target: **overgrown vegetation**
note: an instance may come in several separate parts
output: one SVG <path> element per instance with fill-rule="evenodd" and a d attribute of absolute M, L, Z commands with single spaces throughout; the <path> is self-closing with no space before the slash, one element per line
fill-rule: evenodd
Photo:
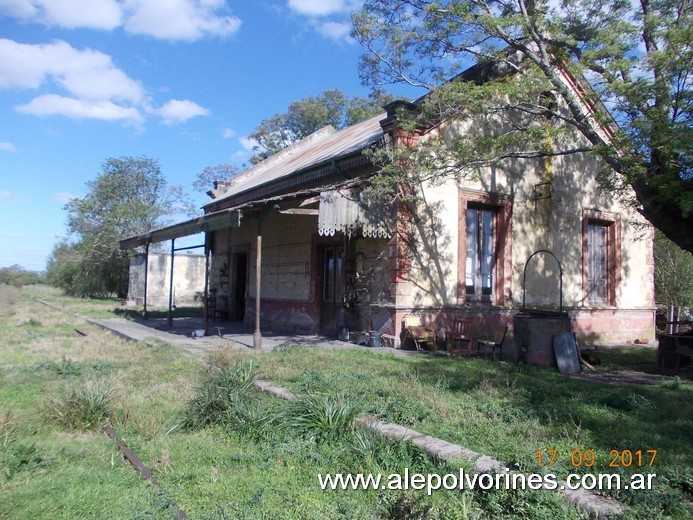
<path fill-rule="evenodd" d="M 13 266 L 0 268 L 0 284 L 10 285 L 15 287 L 19 287 L 41 283 L 43 279 L 42 274 L 34 271 L 27 270 L 18 265 L 11 265 Z"/>
<path fill-rule="evenodd" d="M 68 216 L 68 230 L 70 237 L 55 244 L 47 265 L 47 282 L 71 295 L 95 297 L 124 296 L 127 289 L 128 269 L 128 254 L 119 248 L 119 240 L 154 229 L 172 215 L 192 211 L 180 186 L 169 186 L 157 161 L 147 157 L 122 157 L 107 159 L 95 179 L 87 183 L 88 193 L 85 197 L 72 200 L 65 205 Z"/>
<path fill-rule="evenodd" d="M 204 365 L 165 344 L 153 348 L 127 343 L 75 319 L 72 311 L 104 317 L 106 302 L 66 298 L 37 287 L 23 289 L 11 304 L 0 298 L 0 325 L 5 332 L 0 344 L 0 482 L 0 518 L 169 518 L 174 503 L 192 518 L 380 518 L 384 519 L 585 518 L 585 513 L 570 507 L 557 493 L 529 491 L 435 492 L 430 496 L 416 490 L 320 491 L 316 478 L 319 473 L 431 473 L 458 473 L 460 464 L 433 462 L 413 443 L 388 441 L 352 422 L 355 414 L 371 414 L 500 458 L 527 472 L 571 472 L 571 450 L 594 450 L 599 463 L 609 463 L 609 449 L 658 449 L 654 468 L 619 468 L 617 472 L 657 472 L 654 491 L 622 491 L 615 496 L 631 507 L 625 519 L 688 518 L 691 512 L 691 385 L 679 380 L 656 386 L 611 386 L 565 379 L 551 371 L 467 359 L 381 356 L 365 351 L 326 351 L 309 348 L 286 348 L 268 355 L 227 349 L 214 352 Z M 110 413 L 72 422 L 57 421 L 48 403 L 55 401 L 78 411 L 80 389 L 97 384 L 94 402 L 109 394 Z M 124 461 L 112 441 L 96 427 L 105 415 L 164 488 L 154 492 Z M 300 399 L 292 404 L 259 392 L 250 382 L 257 376 L 291 389 Z M 553 467 L 538 467 L 535 450 L 556 449 L 560 456 Z M 34 302 L 37 295 L 71 309 L 64 314 Z M 608 471 L 581 467 L 574 471 Z M 75 325 L 89 336 L 75 334 Z"/>
<path fill-rule="evenodd" d="M 665 237 L 662 233 L 657 231 L 655 235 L 654 247 L 655 263 L 655 298 L 657 303 L 661 305 L 671 305 L 689 307 L 693 306 L 693 254 L 683 250 Z"/>
<path fill-rule="evenodd" d="M 48 416 L 60 424 L 69 428 L 80 430 L 98 430 L 109 420 L 114 418 L 114 407 L 112 391 L 98 382 L 92 381 L 87 382 L 70 390 L 63 396 L 49 399 L 47 403 Z"/>

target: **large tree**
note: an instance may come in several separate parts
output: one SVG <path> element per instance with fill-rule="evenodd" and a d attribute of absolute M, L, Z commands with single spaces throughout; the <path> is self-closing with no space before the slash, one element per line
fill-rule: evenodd
<path fill-rule="evenodd" d="M 262 121 L 249 137 L 257 143 L 253 149 L 257 154 L 250 158 L 251 163 L 256 164 L 303 138 L 328 125 L 338 129 L 357 123 L 382 112 L 384 104 L 390 101 L 390 97 L 377 91 L 370 98 L 358 97 L 350 97 L 339 90 L 326 90 L 320 95 L 301 99 L 290 104 L 286 113 L 278 114 Z"/>
<path fill-rule="evenodd" d="M 165 217 L 188 210 L 186 199 L 179 186 L 169 186 L 156 160 L 146 157 L 108 158 L 95 180 L 87 182 L 88 193 L 85 197 L 73 199 L 65 207 L 68 214 L 67 227 L 72 240 L 62 242 L 55 247 L 48 265 L 48 280 L 72 293 L 91 296 L 106 296 L 113 293 L 123 296 L 127 288 L 127 254 L 119 249 L 119 239 L 148 231 L 165 223 Z"/>
<path fill-rule="evenodd" d="M 417 119 L 410 124 L 422 126 L 447 117 L 494 118 L 505 121 L 503 134 L 461 137 L 445 148 L 445 162 L 430 147 L 405 161 L 427 174 L 436 175 L 428 166 L 451 165 L 439 174 L 471 171 L 479 167 L 518 157 L 549 157 L 558 151 L 557 141 L 576 130 L 585 138 L 578 147 L 566 139 L 563 153 L 594 153 L 603 163 L 602 187 L 630 199 L 641 214 L 681 248 L 693 252 L 693 174 L 691 166 L 692 130 L 691 66 L 693 62 L 691 8 L 688 0 L 561 0 L 552 3 L 545 0 L 365 0 L 362 11 L 353 15 L 354 35 L 368 51 L 362 58 L 361 75 L 366 83 L 379 88 L 388 83 L 405 83 L 432 92 L 417 108 Z M 471 81 L 448 81 L 466 67 L 479 64 Z"/>
<path fill-rule="evenodd" d="M 693 307 L 693 255 L 682 250 L 657 231 L 655 238 L 654 246 L 655 266 L 654 278 L 655 282 L 655 299 L 657 304 Z"/>
<path fill-rule="evenodd" d="M 206 193 L 213 187 L 216 181 L 228 181 L 240 173 L 241 169 L 238 165 L 227 163 L 223 163 L 218 165 L 204 167 L 202 171 L 198 172 L 195 181 L 193 181 L 192 185 L 195 190 L 199 192 Z"/>

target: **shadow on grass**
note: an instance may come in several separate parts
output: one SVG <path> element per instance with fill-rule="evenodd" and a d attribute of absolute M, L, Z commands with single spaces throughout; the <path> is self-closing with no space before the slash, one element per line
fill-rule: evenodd
<path fill-rule="evenodd" d="M 444 363 L 422 357 L 409 361 L 422 385 L 432 388 L 445 388 L 452 397 L 472 394 L 479 400 L 472 408 L 491 420 L 490 431 L 505 439 L 495 447 L 503 452 L 503 442 L 522 450 L 522 441 L 511 437 L 526 428 L 526 438 L 545 438 L 545 445 L 524 446 L 525 454 L 538 450 L 557 449 L 564 467 L 573 472 L 617 472 L 628 476 L 635 472 L 658 474 L 658 487 L 652 491 L 621 491 L 616 494 L 617 498 L 637 507 L 640 511 L 658 511 L 676 517 L 687 518 L 693 498 L 693 448 L 690 442 L 690 433 L 693 429 L 693 386 L 678 379 L 664 381 L 658 385 L 605 384 L 568 378 L 551 369 L 499 363 L 468 362 Z M 588 450 L 595 455 L 594 465 L 588 466 L 584 457 Z M 658 450 L 654 461 L 649 450 Z M 469 433 L 473 435 L 475 427 L 469 426 Z M 637 366 L 645 361 L 632 361 Z"/>
<path fill-rule="evenodd" d="M 657 473 L 655 489 L 647 491 L 632 490 L 608 491 L 612 496 L 633 507 L 637 518 L 689 518 L 693 494 L 693 448 L 689 440 L 693 425 L 693 386 L 671 378 L 655 385 L 607 384 L 562 376 L 554 369 L 515 365 L 511 363 L 427 356 L 375 356 L 365 351 L 309 352 L 294 349 L 280 355 L 279 364 L 294 371 L 287 381 L 294 392 L 346 394 L 362 404 L 362 412 L 444 439 L 498 458 L 527 472 L 552 471 L 564 478 L 570 473 L 617 473 L 628 480 L 633 473 Z M 558 450 L 555 467 L 539 466 L 536 451 Z M 652 454 L 647 450 L 658 450 L 652 467 Z"/>

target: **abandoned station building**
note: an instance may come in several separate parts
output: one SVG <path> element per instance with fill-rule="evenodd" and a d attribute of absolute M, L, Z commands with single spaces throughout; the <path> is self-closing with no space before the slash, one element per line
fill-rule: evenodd
<path fill-rule="evenodd" d="M 421 325 L 434 330 L 441 348 L 456 318 L 469 318 L 473 337 L 490 337 L 499 326 L 508 326 L 510 338 L 517 312 L 566 315 L 570 328 L 582 342 L 618 342 L 654 337 L 653 228 L 632 208 L 599 189 L 597 177 L 601 166 L 593 156 L 583 153 L 531 159 L 518 159 L 483 168 L 468 178 L 418 184 L 416 202 L 376 203 L 362 195 L 380 170 L 367 152 L 377 149 L 419 145 L 428 139 L 475 130 L 458 121 L 444 121 L 414 135 L 403 130 L 397 115 L 402 108 L 415 109 L 416 103 L 394 102 L 382 114 L 339 131 L 328 126 L 232 178 L 217 182 L 202 217 L 123 240 L 123 248 L 133 248 L 204 231 L 208 269 L 207 298 L 216 317 L 255 324 L 258 293 L 262 330 L 333 335 L 377 331 L 391 347 L 401 347 L 403 317 L 414 314 L 421 318 Z"/>

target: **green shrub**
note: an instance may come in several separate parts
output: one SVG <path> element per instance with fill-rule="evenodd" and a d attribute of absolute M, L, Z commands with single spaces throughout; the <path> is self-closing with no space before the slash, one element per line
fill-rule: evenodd
<path fill-rule="evenodd" d="M 315 395 L 304 397 L 289 404 L 286 413 L 286 425 L 301 434 L 313 438 L 319 442 L 327 442 L 344 438 L 349 436 L 353 433 L 354 421 L 359 412 L 358 408 L 345 399 L 328 395 Z"/>
<path fill-rule="evenodd" d="M 37 449 L 35 444 L 27 444 L 17 443 L 4 447 L 0 454 L 0 463 L 2 466 L 2 471 L 8 480 L 21 470 L 32 470 L 39 467 L 45 466 L 47 462 L 41 455 Z"/>
<path fill-rule="evenodd" d="M 207 374 L 201 384 L 197 387 L 195 396 L 189 402 L 183 416 L 182 426 L 187 429 L 197 429 L 212 425 L 237 426 L 244 426 L 260 413 L 249 404 L 250 395 L 255 391 L 253 380 L 257 367 L 251 362 L 244 362 L 231 366 L 224 366 Z"/>
<path fill-rule="evenodd" d="M 113 396 L 111 390 L 97 382 L 90 381 L 81 386 L 73 389 L 61 398 L 47 401 L 50 417 L 66 427 L 82 430 L 97 429 L 101 427 L 105 421 L 114 418 Z"/>

